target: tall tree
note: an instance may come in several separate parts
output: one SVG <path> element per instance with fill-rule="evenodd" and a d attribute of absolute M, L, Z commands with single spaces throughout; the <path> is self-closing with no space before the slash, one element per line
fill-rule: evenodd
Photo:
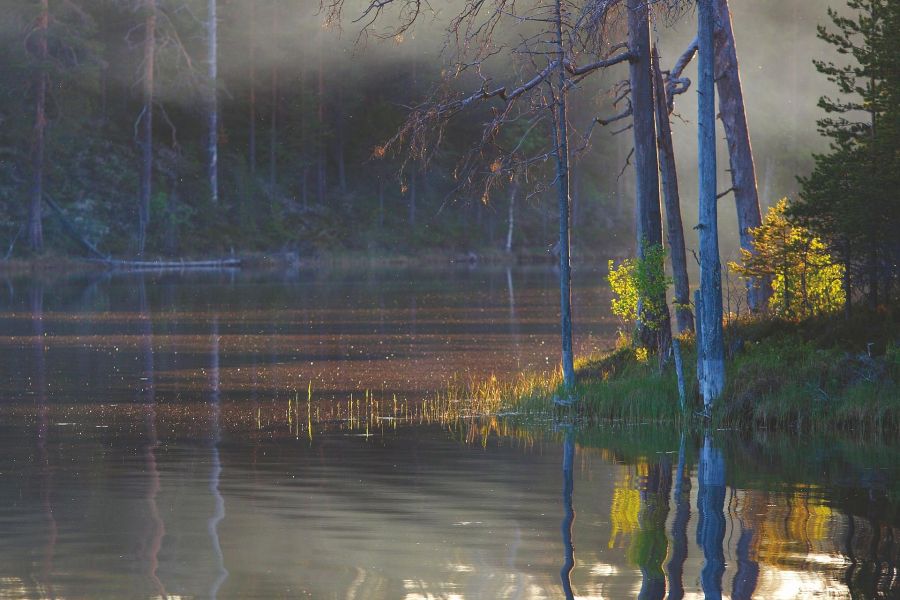
<path fill-rule="evenodd" d="M 652 52 L 656 123 L 660 176 L 665 207 L 670 260 L 673 273 L 675 311 L 678 331 L 682 333 L 694 330 L 694 321 L 690 306 L 690 291 L 677 174 L 669 115 L 667 94 L 659 64 L 659 56 L 655 45 Z"/>
<path fill-rule="evenodd" d="M 636 187 L 636 227 L 637 255 L 639 259 L 644 259 L 646 249 L 651 246 L 662 246 L 662 222 L 660 205 L 659 180 L 653 82 L 651 60 L 649 4 L 644 0 L 627 0 L 628 46 L 631 57 L 629 61 L 630 93 L 633 117 L 634 162 Z M 667 306 L 663 290 L 662 296 L 645 303 L 639 299 L 639 335 L 646 347 L 666 351 L 669 343 L 670 327 Z M 662 314 L 649 314 L 648 306 L 661 307 Z"/>
<path fill-rule="evenodd" d="M 821 96 L 819 106 L 827 113 L 818 123 L 820 132 L 831 140 L 830 152 L 815 156 L 815 169 L 809 177 L 802 178 L 801 199 L 791 207 L 790 213 L 829 244 L 846 265 L 846 302 L 851 300 L 851 283 L 862 283 L 871 306 L 876 306 L 900 273 L 900 248 L 896 233 L 900 225 L 900 201 L 895 191 L 900 187 L 900 79 L 900 58 L 897 51 L 897 40 L 900 36 L 900 3 L 895 0 L 847 0 L 847 7 L 852 10 L 845 16 L 832 9 L 827 10 L 833 28 L 819 26 L 819 38 L 835 47 L 838 53 L 853 60 L 841 66 L 829 61 L 815 61 L 816 68 L 834 84 L 841 97 Z"/>
<path fill-rule="evenodd" d="M 141 154 L 140 191 L 138 210 L 139 229 L 138 234 L 138 256 L 144 254 L 150 217 L 150 203 L 152 191 L 153 165 L 153 125 L 155 72 L 157 20 L 157 0 L 143 0 L 144 28 L 142 71 L 141 79 L 143 94 L 142 110 L 138 120 L 140 124 L 140 142 Z"/>
<path fill-rule="evenodd" d="M 218 39 L 217 0 L 208 0 L 207 25 L 208 99 L 208 138 L 207 142 L 208 180 L 211 200 L 214 204 L 218 202 L 219 191 L 218 178 L 218 134 L 219 120 L 218 97 Z"/>
<path fill-rule="evenodd" d="M 715 38 L 715 78 L 719 101 L 719 114 L 723 124 L 729 151 L 731 181 L 735 199 L 741 248 L 753 252 L 751 229 L 761 225 L 761 215 L 754 161 L 752 152 L 731 16 L 727 0 L 715 0 L 716 21 Z M 771 295 L 771 282 L 766 279 L 750 279 L 748 290 L 748 301 L 752 311 L 764 310 Z"/>
<path fill-rule="evenodd" d="M 554 0 L 554 19 L 556 55 L 556 75 L 558 80 L 554 98 L 556 106 L 554 134 L 554 154 L 556 161 L 556 177 L 558 189 L 559 221 L 559 271 L 561 302 L 561 334 L 563 379 L 566 387 L 574 387 L 575 381 L 573 346 L 573 324 L 571 294 L 570 230 L 569 225 L 571 210 L 568 135 L 567 93 L 568 83 L 566 69 L 566 48 L 563 35 L 563 24 L 567 16 L 563 13 L 562 0 Z"/>
<path fill-rule="evenodd" d="M 257 0 L 250 0 L 249 33 L 249 86 L 248 109 L 248 162 L 251 176 L 255 176 L 257 164 L 257 140 L 256 125 L 257 115 L 256 88 L 257 56 Z"/>
<path fill-rule="evenodd" d="M 35 96 L 35 114 L 31 148 L 32 188 L 28 212 L 28 243 L 32 251 L 39 252 L 43 250 L 42 205 L 44 190 L 45 133 L 47 122 L 46 109 L 48 85 L 48 30 L 50 17 L 48 0 L 40 0 L 39 13 L 34 27 L 28 36 L 33 37 L 33 48 L 32 53 L 36 60 L 34 80 Z"/>
<path fill-rule="evenodd" d="M 718 238 L 718 231 L 715 120 L 714 47 L 713 41 L 715 17 L 713 0 L 698 0 L 698 90 L 699 218 L 700 256 L 701 278 L 700 289 L 701 305 L 698 312 L 702 333 L 699 351 L 703 377 L 700 383 L 701 396 L 708 411 L 723 392 L 725 380 L 721 272 Z"/>

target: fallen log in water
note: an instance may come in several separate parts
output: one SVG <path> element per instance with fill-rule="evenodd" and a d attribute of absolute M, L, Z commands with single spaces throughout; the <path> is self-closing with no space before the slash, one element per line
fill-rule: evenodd
<path fill-rule="evenodd" d="M 239 268 L 243 262 L 238 258 L 227 258 L 223 259 L 201 260 L 160 260 L 156 261 L 140 260 L 108 259 L 93 259 L 89 262 L 100 263 L 112 268 L 134 270 L 175 270 L 220 269 Z"/>

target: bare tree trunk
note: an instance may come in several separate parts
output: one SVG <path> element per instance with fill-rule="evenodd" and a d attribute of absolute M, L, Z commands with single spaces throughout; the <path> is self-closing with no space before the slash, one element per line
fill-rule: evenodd
<path fill-rule="evenodd" d="M 761 225 L 761 216 L 755 168 L 751 147 L 730 12 L 727 0 L 713 0 L 716 21 L 715 40 L 715 78 L 719 99 L 719 109 L 729 149 L 731 179 L 735 197 L 741 248 L 754 253 L 750 229 Z M 768 279 L 750 280 L 748 290 L 748 302 L 752 311 L 764 310 L 771 295 L 771 283 Z"/>
<path fill-rule="evenodd" d="M 561 358 L 564 386 L 571 389 L 575 383 L 573 348 L 573 324 L 571 302 L 570 232 L 569 225 L 571 203 L 570 194 L 569 152 L 568 148 L 565 52 L 563 43 L 562 24 L 563 20 L 561 0 L 555 0 L 555 18 L 558 71 L 557 106 L 554 134 L 558 191 L 559 215 L 559 269 L 561 304 L 560 314 L 561 322 Z"/>
<path fill-rule="evenodd" d="M 344 103 L 344 86 L 340 83 L 337 87 L 337 92 L 336 96 L 337 104 L 335 128 L 335 157 L 337 165 L 338 177 L 338 187 L 342 194 L 347 192 L 345 158 L 345 131 L 344 118 L 345 114 Z"/>
<path fill-rule="evenodd" d="M 418 173 L 415 164 L 412 168 L 412 172 L 408 189 L 409 196 L 408 197 L 408 218 L 409 226 L 413 228 L 416 226 L 417 190 L 417 185 Z"/>
<path fill-rule="evenodd" d="M 713 0 L 699 0 L 698 19 L 699 62 L 698 75 L 698 135 L 699 161 L 699 224 L 701 275 L 700 291 L 702 300 L 699 315 L 702 327 L 703 378 L 700 386 L 704 404 L 708 410 L 721 395 L 725 384 L 721 270 L 718 240 L 717 215 L 714 58 L 713 36 L 715 19 Z"/>
<path fill-rule="evenodd" d="M 324 130 L 325 126 L 325 86 L 322 43 L 322 32 L 320 31 L 318 35 L 317 52 L 318 63 L 317 76 L 318 80 L 317 85 L 318 90 L 317 99 L 318 103 L 317 110 L 319 125 L 318 154 L 317 163 L 317 197 L 319 205 L 324 205 L 326 198 L 327 179 L 326 146 L 326 138 Z"/>
<path fill-rule="evenodd" d="M 28 215 L 28 240 L 30 249 L 35 252 L 43 251 L 42 210 L 42 204 L 44 185 L 44 167 L 46 116 L 46 104 L 48 81 L 48 76 L 45 71 L 48 54 L 48 43 L 49 7 L 48 0 L 41 0 L 40 10 L 35 31 L 37 48 L 37 58 L 39 62 L 35 78 L 36 87 L 35 114 L 31 152 L 32 178 L 32 187 Z"/>
<path fill-rule="evenodd" d="M 271 107 L 270 128 L 269 151 L 269 187 L 270 199 L 274 200 L 277 180 L 277 156 L 278 134 L 279 87 L 279 74 L 277 62 L 273 62 L 271 69 Z"/>
<path fill-rule="evenodd" d="M 144 70 L 142 78 L 143 88 L 143 106 L 141 118 L 142 132 L 141 140 L 142 164 L 140 183 L 138 247 L 138 255 L 143 256 L 145 249 L 147 232 L 150 216 L 150 203 L 152 191 L 153 161 L 153 113 L 157 12 L 156 0 L 144 0 L 145 20 L 145 32 L 143 48 L 143 64 Z"/>
<path fill-rule="evenodd" d="M 519 188 L 519 181 L 517 177 L 515 177 L 512 182 L 510 193 L 508 212 L 508 226 L 505 247 L 506 254 L 510 254 L 512 251 L 514 228 L 515 206 Z"/>
<path fill-rule="evenodd" d="M 658 163 L 651 61 L 649 8 L 646 0 L 627 0 L 628 24 L 628 45 L 633 57 L 629 62 L 631 97 L 633 113 L 633 129 L 636 187 L 636 234 L 638 258 L 643 260 L 647 246 L 662 246 L 662 221 L 660 205 Z M 668 348 L 670 333 L 669 315 L 664 291 L 661 296 L 653 299 L 653 304 L 662 308 L 659 314 L 653 314 L 645 308 L 648 303 L 642 302 L 639 316 L 638 335 L 645 347 L 665 352 Z"/>
<path fill-rule="evenodd" d="M 693 316 L 690 307 L 690 295 L 683 227 L 674 150 L 667 106 L 667 98 L 659 63 L 658 53 L 655 46 L 652 51 L 658 151 L 661 181 L 665 206 L 670 259 L 673 273 L 675 310 L 678 330 L 680 333 L 694 330 Z"/>
<path fill-rule="evenodd" d="M 256 174 L 257 156 L 256 122 L 257 118 L 256 95 L 256 27 L 257 22 L 256 5 L 256 0 L 250 0 L 250 22 L 249 26 L 250 32 L 249 59 L 249 139 L 248 158 L 250 174 L 254 179 Z"/>
<path fill-rule="evenodd" d="M 208 158 L 208 179 L 210 191 L 210 198 L 213 204 L 218 203 L 218 123 L 219 119 L 217 97 L 217 87 L 218 83 L 217 66 L 217 0 L 208 0 L 207 40 L 208 44 L 208 83 L 209 87 L 208 110 L 208 140 L 207 144 Z"/>
<path fill-rule="evenodd" d="M 384 225 L 384 181 L 383 177 L 379 177 L 378 182 L 378 199 L 379 205 L 378 222 L 379 230 L 383 229 Z"/>

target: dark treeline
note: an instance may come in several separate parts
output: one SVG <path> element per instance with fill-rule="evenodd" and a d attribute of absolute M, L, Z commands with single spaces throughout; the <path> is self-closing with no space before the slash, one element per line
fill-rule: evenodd
<path fill-rule="evenodd" d="M 400 251 L 431 247 L 455 251 L 532 248 L 546 250 L 554 241 L 553 211 L 525 186 L 498 192 L 489 203 L 454 180 L 454 149 L 479 131 L 478 116 L 455 124 L 439 157 L 424 166 L 398 155 L 376 157 L 375 148 L 398 129 L 411 105 L 425 97 L 439 78 L 439 48 L 425 32 L 388 41 L 357 44 L 355 32 L 323 27 L 324 16 L 315 7 L 279 0 L 216 3 L 203 0 L 139 0 L 74 2 L 2 1 L 2 93 L 0 97 L 0 239 L 4 255 L 21 256 L 45 250 L 74 255 L 153 256 L 194 256 L 236 251 L 294 251 L 304 254 L 333 249 Z M 574 184 L 575 197 L 592 198 L 576 206 L 576 224 L 587 239 L 599 231 L 627 231 L 633 215 L 611 192 L 599 197 L 597 177 L 613 180 L 616 173 L 584 174 Z"/>

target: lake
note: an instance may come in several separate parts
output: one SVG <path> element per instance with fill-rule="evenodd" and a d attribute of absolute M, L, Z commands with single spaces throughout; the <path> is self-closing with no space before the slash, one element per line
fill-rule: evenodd
<path fill-rule="evenodd" d="M 900 449 L 894 440 L 819 439 L 726 430 L 687 434 L 645 426 L 584 427 L 563 418 L 539 428 L 484 417 L 438 422 L 420 407 L 452 381 L 554 369 L 558 359 L 556 275 L 549 269 L 437 268 L 169 274 L 76 274 L 50 279 L 10 278 L 0 292 L 0 598 L 316 598 L 331 599 L 594 598 L 900 598 Z M 617 332 L 602 274 L 580 270 L 575 277 L 576 350 L 580 354 L 612 347 Z"/>

